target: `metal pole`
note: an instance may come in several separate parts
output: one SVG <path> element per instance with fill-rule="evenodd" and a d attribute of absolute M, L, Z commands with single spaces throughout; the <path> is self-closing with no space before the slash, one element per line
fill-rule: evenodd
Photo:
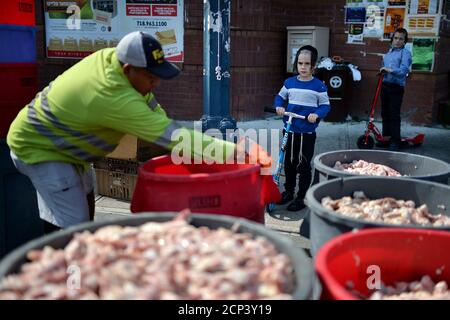
<path fill-rule="evenodd" d="M 218 128 L 223 134 L 228 129 L 236 129 L 236 121 L 230 116 L 230 28 L 231 0 L 204 0 L 204 35 L 203 39 L 204 51 L 204 67 L 203 71 L 204 87 L 204 109 L 202 119 L 203 132 L 211 128 Z"/>

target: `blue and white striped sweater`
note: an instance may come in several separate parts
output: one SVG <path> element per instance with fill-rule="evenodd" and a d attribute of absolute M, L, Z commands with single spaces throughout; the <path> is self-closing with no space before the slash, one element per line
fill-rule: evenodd
<path fill-rule="evenodd" d="M 285 107 L 287 112 L 293 112 L 297 114 L 306 116 L 311 113 L 315 113 L 322 119 L 327 115 L 330 109 L 330 103 L 328 98 L 326 85 L 318 79 L 313 77 L 313 79 L 309 81 L 299 81 L 296 75 L 285 80 L 284 85 L 278 94 L 275 98 L 275 107 Z M 296 133 L 304 133 L 315 132 L 318 124 L 308 122 L 307 120 L 297 119 L 293 119 L 291 130 Z M 289 117 L 284 117 L 283 121 L 285 124 Z"/>

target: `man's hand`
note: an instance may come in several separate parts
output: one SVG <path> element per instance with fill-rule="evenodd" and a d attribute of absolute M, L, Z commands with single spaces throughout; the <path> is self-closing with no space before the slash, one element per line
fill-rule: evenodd
<path fill-rule="evenodd" d="M 282 116 L 284 116 L 285 108 L 281 107 L 276 107 L 276 114 Z"/>
<path fill-rule="evenodd" d="M 380 70 L 381 73 L 383 73 L 383 71 L 387 73 L 391 73 L 394 71 L 391 69 L 386 67 L 382 67 Z"/>
<path fill-rule="evenodd" d="M 310 113 L 312 114 L 309 114 L 307 120 L 309 121 L 307 122 L 314 123 L 315 123 L 318 118 L 318 115 L 314 113 Z"/>
<path fill-rule="evenodd" d="M 236 160 L 243 160 L 242 157 L 243 155 L 245 158 L 245 163 L 254 164 L 259 164 L 261 167 L 261 174 L 265 175 L 266 174 L 271 174 L 272 159 L 270 156 L 259 144 L 252 140 L 246 137 L 242 137 L 238 142 L 236 148 Z"/>

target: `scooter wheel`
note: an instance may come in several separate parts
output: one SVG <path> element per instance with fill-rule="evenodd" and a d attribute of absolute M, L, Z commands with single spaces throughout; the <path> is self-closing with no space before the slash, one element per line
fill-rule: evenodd
<path fill-rule="evenodd" d="M 374 142 L 375 144 L 373 137 L 369 135 L 367 138 L 367 144 L 366 141 L 366 137 L 365 135 L 361 135 L 357 140 L 357 145 L 359 149 L 373 149 L 374 147 Z"/>

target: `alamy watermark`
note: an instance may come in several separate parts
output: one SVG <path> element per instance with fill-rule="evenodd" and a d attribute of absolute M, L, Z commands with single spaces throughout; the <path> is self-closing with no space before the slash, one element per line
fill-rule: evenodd
<path fill-rule="evenodd" d="M 257 164 L 268 165 L 260 162 L 269 159 L 263 159 L 264 152 L 270 155 L 278 154 L 280 147 L 280 129 L 256 129 L 250 128 L 245 130 L 239 128 L 235 130 L 230 129 L 226 130 L 225 135 L 219 129 L 209 129 L 202 133 L 202 121 L 194 121 L 194 132 L 182 128 L 174 130 L 171 135 L 171 141 L 176 143 L 172 148 L 171 159 L 174 164 Z M 213 138 L 227 141 L 229 144 L 238 142 L 240 148 L 228 148 L 223 146 L 223 144 L 213 143 Z M 270 167 L 269 170 L 264 170 L 262 174 L 271 174 Z M 272 167 L 275 164 L 271 163 Z"/>
<path fill-rule="evenodd" d="M 377 265 L 369 265 L 366 270 L 366 273 L 371 275 L 367 278 L 366 283 L 366 285 L 369 290 L 381 290 L 382 286 L 381 277 L 381 268 Z"/>
<path fill-rule="evenodd" d="M 66 13 L 71 15 L 66 19 L 66 25 L 69 30 L 80 30 L 81 28 L 81 10 L 79 6 L 75 5 L 71 5 L 67 7 L 66 12 Z"/>
<path fill-rule="evenodd" d="M 70 275 L 67 278 L 66 285 L 68 290 L 72 291 L 76 290 L 80 290 L 81 286 L 81 269 L 78 265 L 72 264 L 70 265 L 69 265 L 66 271 L 66 273 Z"/>

